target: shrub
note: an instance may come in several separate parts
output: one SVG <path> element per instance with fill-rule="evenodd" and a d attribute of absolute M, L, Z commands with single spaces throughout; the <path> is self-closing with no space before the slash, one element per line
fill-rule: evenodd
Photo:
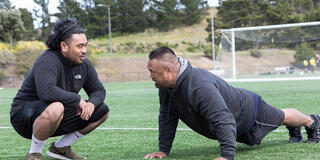
<path fill-rule="evenodd" d="M 196 51 L 201 50 L 205 48 L 205 47 L 206 46 L 199 41 L 198 43 L 194 42 L 196 43 L 188 42 L 183 41 L 182 43 L 186 45 L 187 45 L 187 51 L 192 52 L 198 52 Z"/>
<path fill-rule="evenodd" d="M 4 68 L 8 65 L 11 60 L 13 60 L 13 56 L 9 51 L 5 50 L 0 50 L 0 68 Z"/>
<path fill-rule="evenodd" d="M 253 58 L 254 57 L 258 58 L 262 56 L 262 52 L 258 49 L 252 49 L 250 50 L 250 54 Z"/>
<path fill-rule="evenodd" d="M 102 50 L 98 48 L 92 47 L 88 47 L 87 49 L 86 56 L 90 61 L 93 65 L 95 65 L 97 60 L 94 56 L 94 54 L 101 54 L 102 52 Z"/>
<path fill-rule="evenodd" d="M 10 64 L 13 59 L 13 56 L 10 52 L 6 50 L 0 50 L 0 85 L 7 77 L 7 73 L 6 73 L 8 65 Z"/>
<path fill-rule="evenodd" d="M 14 46 L 13 51 L 16 52 L 21 51 L 27 48 L 30 49 L 42 50 L 43 51 L 48 48 L 46 46 L 45 44 L 46 43 L 44 43 L 40 41 L 20 41 Z"/>
<path fill-rule="evenodd" d="M 10 45 L 7 43 L 0 42 L 0 51 L 6 50 L 7 51 L 11 50 L 10 49 Z"/>
<path fill-rule="evenodd" d="M 167 46 L 168 47 L 174 49 L 175 49 L 180 45 L 178 43 L 172 44 L 171 44 L 167 42 L 156 42 L 156 46 L 159 47 Z"/>
<path fill-rule="evenodd" d="M 212 58 L 212 45 L 206 45 L 208 46 L 204 47 L 204 52 L 206 57 Z M 215 47 L 215 57 L 216 59 L 219 53 L 219 48 L 216 44 Z"/>
<path fill-rule="evenodd" d="M 189 46 L 187 49 L 187 51 L 192 52 L 196 52 L 198 50 L 193 46 Z"/>
<path fill-rule="evenodd" d="M 6 78 L 7 78 L 5 73 L 2 71 L 0 71 L 0 86 Z"/>
<path fill-rule="evenodd" d="M 296 50 L 296 54 L 294 55 L 295 61 L 299 63 L 303 63 L 304 60 L 309 60 L 313 57 L 315 57 L 315 53 L 314 49 L 310 47 L 307 43 L 304 43 L 300 44 L 300 45 L 296 47 L 295 52 Z"/>
<path fill-rule="evenodd" d="M 43 51 L 43 49 L 35 48 L 24 48 L 23 50 L 19 50 L 14 53 L 15 57 L 15 63 L 16 67 L 15 68 L 15 72 L 17 75 L 21 75 L 25 76 L 32 67 L 33 64 L 38 57 Z"/>

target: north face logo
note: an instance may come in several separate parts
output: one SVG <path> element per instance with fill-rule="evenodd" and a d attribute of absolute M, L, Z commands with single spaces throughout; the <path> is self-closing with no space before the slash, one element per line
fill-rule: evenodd
<path fill-rule="evenodd" d="M 75 75 L 74 78 L 77 79 L 81 79 L 81 75 Z"/>

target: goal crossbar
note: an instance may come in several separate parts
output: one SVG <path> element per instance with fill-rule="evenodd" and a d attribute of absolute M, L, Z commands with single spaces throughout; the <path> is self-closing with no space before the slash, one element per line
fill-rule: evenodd
<path fill-rule="evenodd" d="M 260 26 L 246 27 L 236 28 L 226 29 L 222 29 L 221 32 L 239 31 L 256 30 L 268 29 L 275 28 L 281 28 L 294 27 L 305 26 L 309 26 L 320 25 L 320 21 L 316 21 L 314 22 L 310 22 L 298 23 L 284 24 L 274 25 Z"/>

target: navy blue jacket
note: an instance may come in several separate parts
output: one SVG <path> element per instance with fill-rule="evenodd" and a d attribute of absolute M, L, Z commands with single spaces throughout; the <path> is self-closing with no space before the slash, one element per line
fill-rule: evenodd
<path fill-rule="evenodd" d="M 83 63 L 70 66 L 66 58 L 59 52 L 51 50 L 47 50 L 40 55 L 34 64 L 32 68 L 28 73 L 25 78 L 22 85 L 13 101 L 13 107 L 20 102 L 25 101 L 41 100 L 50 103 L 55 102 L 59 102 L 63 103 L 67 107 L 78 107 L 80 102 L 80 95 L 78 94 L 81 88 L 83 88 L 89 97 L 88 101 L 93 103 L 96 106 L 100 105 L 104 101 L 106 93 L 103 85 L 99 80 L 96 72 L 93 66 L 89 60 L 85 59 Z"/>
<path fill-rule="evenodd" d="M 255 97 L 253 92 L 243 89 L 233 87 L 227 84 L 224 80 L 205 70 L 191 67 L 189 62 L 188 66 L 178 78 L 173 89 L 161 88 L 159 90 L 160 111 L 159 118 L 159 151 L 169 154 L 175 135 L 178 122 L 179 119 L 196 132 L 208 138 L 218 140 L 220 144 L 221 156 L 228 159 L 233 159 L 236 152 L 236 137 L 248 132 L 247 131 L 254 116 Z"/>

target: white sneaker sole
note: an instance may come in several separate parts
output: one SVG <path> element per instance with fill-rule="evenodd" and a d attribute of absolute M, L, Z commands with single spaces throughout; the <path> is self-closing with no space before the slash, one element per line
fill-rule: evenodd
<path fill-rule="evenodd" d="M 46 153 L 49 157 L 62 160 L 72 160 L 68 158 L 61 155 L 60 155 L 50 152 L 48 149 Z"/>

